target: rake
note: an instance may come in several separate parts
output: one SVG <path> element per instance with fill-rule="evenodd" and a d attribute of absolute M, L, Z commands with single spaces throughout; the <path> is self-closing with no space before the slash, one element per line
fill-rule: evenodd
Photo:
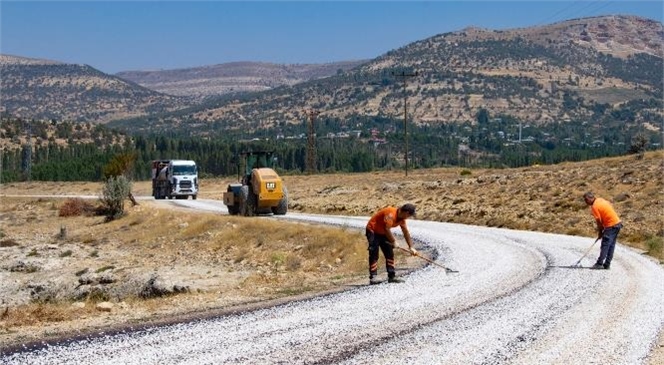
<path fill-rule="evenodd" d="M 594 246 L 600 239 L 602 237 L 598 237 L 594 242 L 587 250 L 583 255 L 572 267 L 579 267 L 582 260 L 591 250 Z"/>
<path fill-rule="evenodd" d="M 452 273 L 458 273 L 458 271 L 446 267 L 428 258 L 423 256 L 418 253 L 417 253 L 413 256 L 416 256 L 430 263 L 443 269 L 447 272 Z M 407 249 L 400 247 L 395 244 L 393 247 L 397 248 L 412 255 L 413 255 L 411 251 Z"/>

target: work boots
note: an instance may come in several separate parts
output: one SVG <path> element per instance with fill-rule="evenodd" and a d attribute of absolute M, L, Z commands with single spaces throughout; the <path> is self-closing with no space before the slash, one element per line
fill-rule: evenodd
<path fill-rule="evenodd" d="M 389 277 L 388 279 L 388 283 L 402 283 L 406 282 L 402 279 L 395 276 L 396 277 Z"/>
<path fill-rule="evenodd" d="M 402 279 L 395 276 L 393 277 L 388 277 L 388 283 L 403 283 L 406 282 Z M 382 283 L 383 281 L 375 277 L 370 277 L 369 283 L 370 285 L 374 285 Z"/>
<path fill-rule="evenodd" d="M 372 285 L 380 284 L 382 281 L 374 277 L 370 277 L 370 279 L 369 284 Z"/>

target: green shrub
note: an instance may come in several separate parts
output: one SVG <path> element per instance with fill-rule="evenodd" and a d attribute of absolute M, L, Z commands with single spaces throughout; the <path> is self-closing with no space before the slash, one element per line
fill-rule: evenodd
<path fill-rule="evenodd" d="M 662 260 L 664 259 L 664 237 L 651 237 L 646 241 L 646 245 L 648 248 L 648 253 L 652 256 Z"/>
<path fill-rule="evenodd" d="M 124 201 L 129 195 L 131 191 L 131 182 L 123 175 L 108 178 L 103 188 L 101 200 L 104 208 L 104 214 L 108 221 L 120 218 L 124 215 Z"/>

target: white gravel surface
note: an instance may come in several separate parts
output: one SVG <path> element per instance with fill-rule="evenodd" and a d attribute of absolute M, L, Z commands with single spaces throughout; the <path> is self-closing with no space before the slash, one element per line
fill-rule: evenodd
<path fill-rule="evenodd" d="M 440 264 L 459 270 L 458 274 L 449 274 L 433 265 L 406 276 L 406 283 L 360 287 L 344 292 L 235 315 L 94 338 L 1 355 L 1 364 L 376 364 L 643 364 L 664 323 L 664 269 L 650 259 L 622 246 L 617 247 L 611 271 L 569 268 L 594 241 L 588 238 L 411 220 L 409 225 L 413 238 L 437 250 Z M 367 218 L 331 217 L 288 213 L 285 219 L 322 222 L 363 230 Z M 163 202 L 222 212 L 217 202 L 200 200 Z M 587 267 L 593 263 L 598 251 L 594 250 L 582 263 Z"/>

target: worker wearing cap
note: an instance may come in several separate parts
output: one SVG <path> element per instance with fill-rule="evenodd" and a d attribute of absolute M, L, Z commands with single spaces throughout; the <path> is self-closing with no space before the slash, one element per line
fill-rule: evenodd
<path fill-rule="evenodd" d="M 610 267 L 614 252 L 618 234 L 623 226 L 617 214 L 612 206 L 607 200 L 597 197 L 591 192 L 586 192 L 583 197 L 587 205 L 590 206 L 591 213 L 596 221 L 598 235 L 598 239 L 602 238 L 600 255 L 592 269 L 610 269 Z"/>
<path fill-rule="evenodd" d="M 404 281 L 396 277 L 394 262 L 394 251 L 393 249 L 396 245 L 396 240 L 394 236 L 391 232 L 391 228 L 397 227 L 401 227 L 402 232 L 412 254 L 415 255 L 417 252 L 414 247 L 406 223 L 406 219 L 415 216 L 415 206 L 412 204 L 405 204 L 398 208 L 390 206 L 381 209 L 371 217 L 366 227 L 366 235 L 369 246 L 369 260 L 370 284 L 376 284 L 381 282 L 376 278 L 377 274 L 379 251 L 379 246 L 385 257 L 389 283 L 399 283 Z"/>

